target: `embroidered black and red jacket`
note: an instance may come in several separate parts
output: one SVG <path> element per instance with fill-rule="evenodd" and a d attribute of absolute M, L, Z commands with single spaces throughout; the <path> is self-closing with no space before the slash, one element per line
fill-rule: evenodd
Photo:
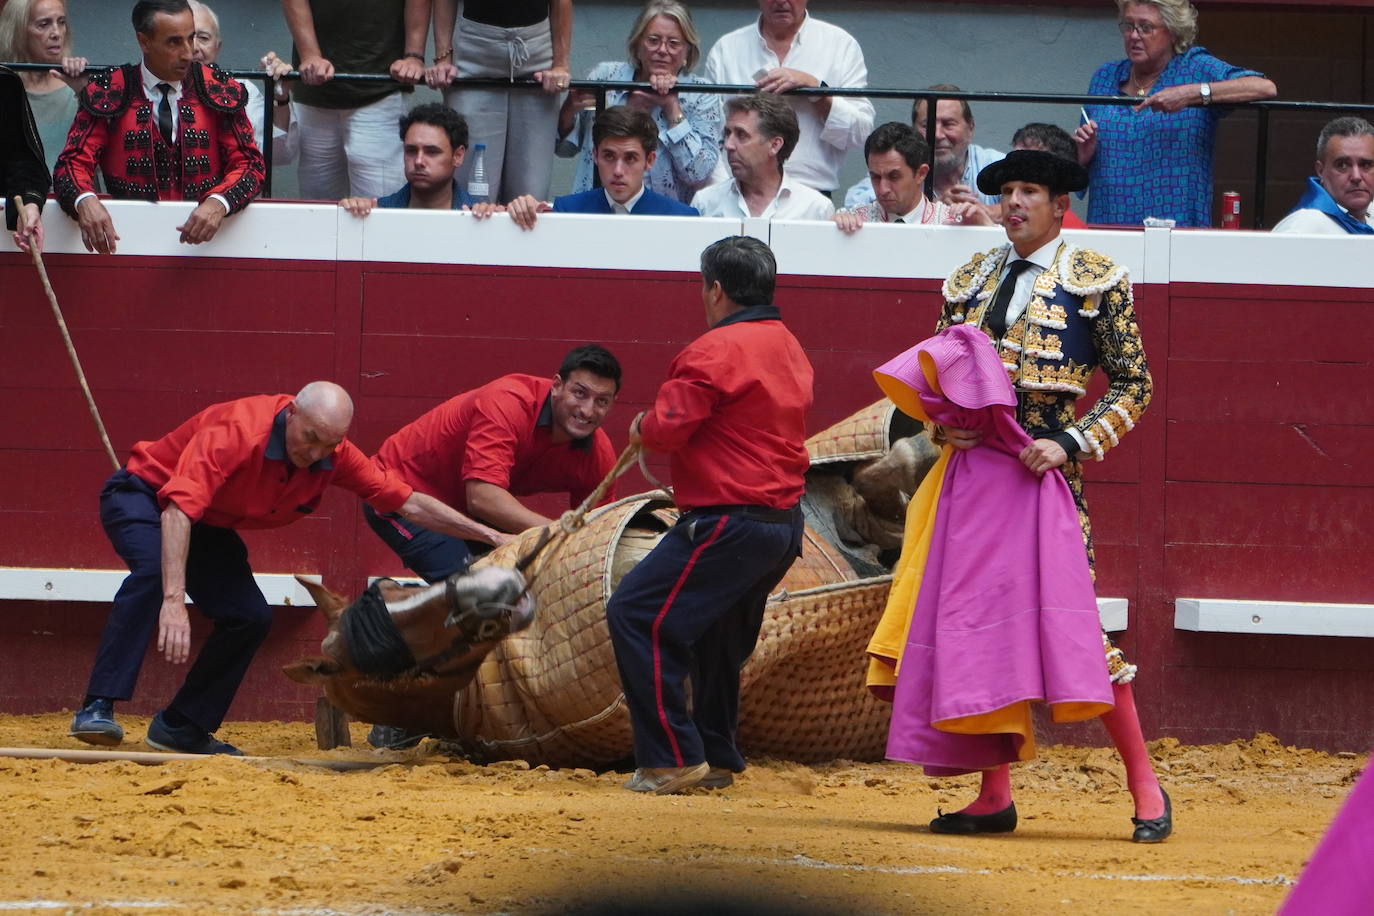
<path fill-rule="evenodd" d="M 128 64 L 93 77 L 79 96 L 79 109 L 54 169 L 54 193 L 63 210 L 75 217 L 75 201 L 80 194 L 96 189 L 95 174 L 98 167 L 103 176 L 106 190 L 115 198 L 154 201 L 203 200 L 211 194 L 220 194 L 229 202 L 230 214 L 241 210 L 260 192 L 265 175 L 264 162 L 245 111 L 246 89 L 216 67 L 192 62 L 183 84 L 183 93 L 178 103 L 178 128 L 174 146 L 166 144 L 156 126 L 155 107 L 144 93 L 139 64 Z"/>

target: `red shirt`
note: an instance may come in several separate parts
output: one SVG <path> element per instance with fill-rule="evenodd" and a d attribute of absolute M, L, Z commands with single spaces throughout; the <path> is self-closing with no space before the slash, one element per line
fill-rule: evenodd
<path fill-rule="evenodd" d="M 760 505 L 782 510 L 799 502 L 809 461 L 805 445 L 805 419 L 813 399 L 813 370 L 798 341 L 782 323 L 778 310 L 771 306 L 751 306 L 732 313 L 678 354 L 639 429 L 644 443 L 651 450 L 670 453 L 675 502 L 684 509 L 710 505 Z"/>
<path fill-rule="evenodd" d="M 289 524 L 316 510 L 326 487 L 332 483 L 352 491 L 381 512 L 395 512 L 409 497 L 413 489 L 375 464 L 345 438 L 331 457 L 304 469 L 292 465 L 285 452 L 285 408 L 294 396 L 282 394 L 253 396 L 209 406 L 157 441 L 136 442 L 126 468 L 157 490 L 161 507 L 173 503 L 192 520 L 227 528 L 273 528 Z"/>
<path fill-rule="evenodd" d="M 479 480 L 496 485 L 517 496 L 544 493 L 568 492 L 572 508 L 580 504 L 614 466 L 617 457 L 605 432 L 600 429 L 584 439 L 561 443 L 552 442 L 551 379 L 512 373 L 450 399 L 394 433 L 382 444 L 375 457 L 381 466 L 391 469 L 414 487 L 467 514 L 466 480 Z"/>

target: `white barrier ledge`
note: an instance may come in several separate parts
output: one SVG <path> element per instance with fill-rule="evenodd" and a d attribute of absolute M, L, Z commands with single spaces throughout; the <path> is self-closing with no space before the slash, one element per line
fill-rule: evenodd
<path fill-rule="evenodd" d="M 1129 603 L 1127 598 L 1099 597 L 1097 601 L 1101 624 L 1103 629 L 1108 632 L 1120 632 L 1126 630 L 1128 626 L 1128 615 Z"/>
<path fill-rule="evenodd" d="M 1374 637 L 1374 605 L 1360 604 L 1336 604 L 1225 599 L 1176 598 L 1175 603 L 1175 629 L 1208 632 L 1353 637 Z"/>
<path fill-rule="evenodd" d="M 0 600 L 28 600 L 107 603 L 112 601 L 119 586 L 128 573 L 123 570 L 70 569 L 0 567 Z M 254 579 L 270 606 L 314 606 L 313 599 L 291 574 L 255 574 Z M 311 574 L 304 577 L 317 582 L 322 580 L 319 575 Z"/>

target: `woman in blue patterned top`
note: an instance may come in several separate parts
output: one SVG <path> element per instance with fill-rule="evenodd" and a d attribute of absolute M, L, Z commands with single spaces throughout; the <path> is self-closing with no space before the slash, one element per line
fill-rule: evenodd
<path fill-rule="evenodd" d="M 1090 118 L 1075 134 L 1079 161 L 1090 169 L 1088 223 L 1138 225 L 1147 217 L 1173 219 L 1178 226 L 1210 226 L 1212 222 L 1212 166 L 1216 125 L 1229 103 L 1271 98 L 1277 93 L 1274 83 L 1255 71 L 1232 66 L 1193 45 L 1197 32 L 1197 10 L 1186 0 L 1117 0 L 1126 59 L 1099 66 L 1090 83 L 1089 95 L 1137 95 L 1144 100 L 1137 106 L 1090 106 Z"/>
<path fill-rule="evenodd" d="M 650 0 L 638 17 L 627 41 L 628 62 L 600 62 L 586 77 L 593 80 L 650 82 L 657 92 L 607 92 L 607 106 L 625 105 L 647 112 L 659 127 L 659 153 L 644 183 L 651 191 L 687 203 L 698 189 L 708 183 L 720 154 L 723 124 L 720 100 L 715 94 L 675 92 L 678 83 L 706 82 L 689 72 L 701 57 L 700 39 L 687 8 L 676 0 Z M 592 159 L 593 93 L 573 90 L 560 110 L 556 153 L 561 157 L 579 156 L 572 192 L 590 190 L 596 173 Z"/>

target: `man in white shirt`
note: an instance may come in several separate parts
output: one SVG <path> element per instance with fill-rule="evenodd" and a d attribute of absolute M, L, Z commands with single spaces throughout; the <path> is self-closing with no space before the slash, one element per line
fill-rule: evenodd
<path fill-rule="evenodd" d="M 729 33 L 717 41 L 707 58 L 703 73 L 712 83 L 753 84 L 762 92 L 776 94 L 807 87 L 862 88 L 867 86 L 867 70 L 859 43 L 844 30 L 807 15 L 807 0 L 758 0 L 761 13 L 757 22 Z M 874 124 L 874 108 L 867 99 L 855 97 L 799 97 L 791 101 L 800 125 L 800 137 L 790 171 L 794 179 L 829 196 L 839 185 L 839 175 L 847 150 L 860 147 Z M 724 178 L 722 167 L 718 163 L 717 176 Z"/>
<path fill-rule="evenodd" d="M 1321 132 L 1317 145 L 1316 177 L 1309 177 L 1307 189 L 1294 210 L 1273 228 L 1272 232 L 1330 235 L 1356 234 L 1374 235 L 1374 218 L 1369 209 L 1374 194 L 1374 127 L 1366 120 L 1355 117 L 1342 117 L 1329 122 Z"/>
<path fill-rule="evenodd" d="M 691 204 L 702 216 L 818 220 L 830 219 L 835 210 L 829 199 L 784 171 L 784 165 L 798 143 L 799 125 L 793 108 L 774 94 L 759 93 L 751 95 L 730 97 L 726 104 L 723 156 L 733 177 L 696 193 Z"/>

